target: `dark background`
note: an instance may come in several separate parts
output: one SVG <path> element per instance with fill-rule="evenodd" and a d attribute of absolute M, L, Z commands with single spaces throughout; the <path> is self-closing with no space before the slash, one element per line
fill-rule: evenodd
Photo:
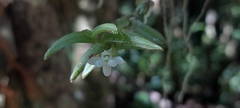
<path fill-rule="evenodd" d="M 74 83 L 70 83 L 69 79 L 72 68 L 90 45 L 84 44 L 73 45 L 65 48 L 49 59 L 45 61 L 43 60 L 44 54 L 51 44 L 65 34 L 85 29 L 91 29 L 100 24 L 114 21 L 122 16 L 132 13 L 136 6 L 134 0 L 104 0 L 103 4 L 98 7 L 100 1 L 96 0 L 0 0 L 0 108 L 176 108 L 240 108 L 240 60 L 239 56 L 240 52 L 239 48 L 240 36 L 240 0 L 211 0 L 206 8 L 206 11 L 216 13 L 216 22 L 212 24 L 214 30 L 207 28 L 206 14 L 199 20 L 203 26 L 198 25 L 199 31 L 193 32 L 191 40 L 193 47 L 193 52 L 196 58 L 194 71 L 190 78 L 188 87 L 182 103 L 178 102 L 177 99 L 178 94 L 181 89 L 182 82 L 188 68 L 188 63 L 186 59 L 187 51 L 186 45 L 181 34 L 182 30 L 183 16 L 182 5 L 183 7 L 183 0 L 175 0 L 174 5 L 174 12 L 173 20 L 176 22 L 173 29 L 174 33 L 172 44 L 171 64 L 171 71 L 167 76 L 167 81 L 163 84 L 162 81 L 162 73 L 165 65 L 167 48 L 164 52 L 137 50 L 129 50 L 121 51 L 120 54 L 127 63 L 126 65 L 117 67 L 110 77 L 105 77 L 99 68 L 95 70 L 85 79 L 78 78 Z M 163 24 L 162 4 L 155 2 L 156 9 L 149 19 L 149 24 L 155 29 L 165 36 Z M 190 0 L 187 9 L 189 13 L 189 25 L 194 21 L 200 12 L 205 0 Z M 167 98 L 163 100 L 162 96 L 164 84 L 166 85 L 167 93 Z M 216 33 L 210 36 L 206 30 Z"/>

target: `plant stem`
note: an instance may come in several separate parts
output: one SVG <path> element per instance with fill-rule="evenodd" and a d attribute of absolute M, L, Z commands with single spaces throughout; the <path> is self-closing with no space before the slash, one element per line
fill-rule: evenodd
<path fill-rule="evenodd" d="M 194 69 L 193 68 L 193 64 L 189 62 L 189 68 L 185 76 L 184 77 L 183 83 L 182 84 L 182 88 L 178 96 L 178 97 L 177 101 L 181 103 L 185 94 L 186 90 L 187 90 L 188 82 L 190 78 L 190 77 L 192 74 Z M 191 43 L 189 42 L 187 42 L 187 44 L 189 51 L 190 57 L 192 57 L 192 51 L 193 53 L 192 49 L 193 50 L 192 47 Z"/>
<path fill-rule="evenodd" d="M 186 37 L 187 33 L 186 35 L 187 31 L 188 19 L 187 5 L 188 7 L 188 0 L 184 0 L 183 7 L 183 12 L 184 16 L 183 21 L 183 36 L 186 41 L 186 39 L 187 35 Z"/>
<path fill-rule="evenodd" d="M 166 11 L 167 7 L 165 6 L 168 6 L 167 0 L 162 1 L 164 2 L 162 6 L 163 6 L 163 15 L 164 13 L 163 20 L 164 28 L 164 32 L 167 42 L 167 47 L 168 47 L 166 60 L 165 67 L 163 72 L 163 76 L 162 80 L 163 84 L 163 98 L 167 98 L 167 92 L 164 85 L 165 85 L 166 81 L 166 80 L 168 76 L 165 76 L 169 73 L 167 72 L 171 72 L 170 68 L 171 64 L 171 52 L 172 54 L 171 48 L 172 36 L 173 36 L 172 32 L 173 34 L 172 22 L 172 18 L 169 19 L 170 23 L 168 25 L 167 21 L 168 23 L 167 16 L 167 9 Z M 171 18 L 173 15 L 174 9 L 173 0 L 170 0 L 170 4 L 169 2 L 170 6 L 171 12 Z"/>
<path fill-rule="evenodd" d="M 187 29 L 188 17 L 187 8 L 188 4 L 188 0 L 184 0 L 183 11 L 184 15 L 183 30 L 183 36 L 188 48 L 190 57 L 194 56 L 193 55 L 193 48 L 191 43 L 190 40 L 192 32 L 189 30 L 188 31 L 187 33 Z M 187 89 L 188 83 L 189 80 L 191 75 L 192 75 L 194 69 L 193 68 L 193 64 L 191 63 L 189 63 L 189 68 L 185 76 L 184 75 L 184 79 L 182 84 L 182 88 L 179 94 L 178 98 L 178 102 L 182 102 L 184 96 Z M 193 22 L 189 29 L 190 29 L 193 25 L 194 24 L 200 20 L 205 12 L 207 5 L 208 4 L 210 0 L 206 0 L 202 8 L 201 12 L 198 16 L 196 20 Z"/>
<path fill-rule="evenodd" d="M 204 4 L 200 13 L 197 18 L 192 24 L 189 29 L 191 29 L 193 25 L 197 22 L 202 18 L 204 13 L 205 13 L 207 6 L 210 1 L 211 0 L 206 0 Z M 187 42 L 191 37 L 192 32 L 188 31 L 187 38 Z"/>

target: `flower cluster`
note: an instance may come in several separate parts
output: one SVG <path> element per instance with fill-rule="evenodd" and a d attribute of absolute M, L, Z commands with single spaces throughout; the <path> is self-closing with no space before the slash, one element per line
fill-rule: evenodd
<path fill-rule="evenodd" d="M 112 57 L 112 55 L 110 51 L 106 51 L 105 49 L 105 51 L 101 53 L 101 57 L 93 57 L 88 60 L 88 63 L 92 65 L 94 65 L 99 68 L 103 67 L 101 68 L 103 68 L 103 72 L 105 76 L 109 76 L 111 74 L 112 68 L 112 67 L 116 67 L 119 64 L 124 64 L 125 62 L 120 56 Z"/>

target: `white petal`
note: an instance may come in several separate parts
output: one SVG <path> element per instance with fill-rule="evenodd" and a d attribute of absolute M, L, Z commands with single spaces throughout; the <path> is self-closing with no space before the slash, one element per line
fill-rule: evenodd
<path fill-rule="evenodd" d="M 94 69 L 95 65 L 90 65 L 92 64 L 87 63 L 84 68 L 83 72 L 82 73 L 82 77 L 83 79 Z"/>
<path fill-rule="evenodd" d="M 100 57 L 92 57 L 86 62 L 92 65 L 95 65 L 96 62 L 102 58 Z"/>
<path fill-rule="evenodd" d="M 116 63 L 118 62 L 112 59 L 111 58 L 108 62 L 108 65 L 112 67 L 116 67 L 118 63 Z"/>
<path fill-rule="evenodd" d="M 105 66 L 106 64 L 102 59 L 97 61 L 96 61 L 95 65 L 97 65 L 95 66 L 99 68 Z"/>
<path fill-rule="evenodd" d="M 126 62 L 121 58 L 123 57 L 118 56 L 113 58 L 117 63 L 118 64 L 124 64 Z"/>
<path fill-rule="evenodd" d="M 109 52 L 105 50 L 101 53 L 102 55 L 109 54 Z"/>
<path fill-rule="evenodd" d="M 105 76 L 109 76 L 111 73 L 111 67 L 107 65 L 103 66 L 103 72 Z"/>
<path fill-rule="evenodd" d="M 101 54 L 102 57 L 106 55 L 110 55 L 110 53 L 108 51 L 104 50 Z"/>

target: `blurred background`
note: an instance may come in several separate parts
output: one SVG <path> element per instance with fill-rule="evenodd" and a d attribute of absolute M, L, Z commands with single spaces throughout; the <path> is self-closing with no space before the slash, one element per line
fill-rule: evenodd
<path fill-rule="evenodd" d="M 155 51 L 133 50 L 123 50 L 118 53 L 127 63 L 114 69 L 110 77 L 105 77 L 100 69 L 96 69 L 85 79 L 78 78 L 74 83 L 70 83 L 69 79 L 72 69 L 76 64 L 84 52 L 89 48 L 90 44 L 76 44 L 65 48 L 49 59 L 45 61 L 43 60 L 44 54 L 53 43 L 62 36 L 72 32 L 87 29 L 91 29 L 100 24 L 114 21 L 122 16 L 130 14 L 135 10 L 136 4 L 139 0 L 38 0 L 0 0 L 0 108 L 240 108 L 240 12 L 240 0 L 211 0 L 206 8 L 206 12 L 193 29 L 191 41 L 193 46 L 194 60 L 193 73 L 190 77 L 185 96 L 181 103 L 177 101 L 177 97 L 182 86 L 183 79 L 188 69 L 187 50 L 186 44 L 182 37 L 183 10 L 182 12 L 183 0 L 174 0 L 174 15 L 170 17 L 174 20 L 171 62 L 171 71 L 165 75 L 166 81 L 162 82 L 164 68 L 165 66 L 167 48 L 164 52 Z M 153 11 L 148 20 L 148 24 L 165 36 L 163 24 L 162 0 L 153 0 L 155 3 Z M 189 4 L 187 9 L 189 13 L 189 26 L 196 18 L 200 12 L 205 0 L 190 0 Z M 167 95 L 163 99 L 163 84 Z"/>

